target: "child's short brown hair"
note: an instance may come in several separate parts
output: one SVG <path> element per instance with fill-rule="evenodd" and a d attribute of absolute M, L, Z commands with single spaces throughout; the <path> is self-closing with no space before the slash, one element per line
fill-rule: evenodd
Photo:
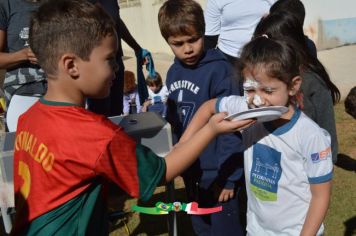
<path fill-rule="evenodd" d="M 154 86 L 158 87 L 163 85 L 163 82 L 161 77 L 159 73 L 156 72 L 155 75 L 155 77 L 152 77 L 148 75 L 146 78 L 146 85 L 149 86 Z"/>
<path fill-rule="evenodd" d="M 203 11 L 201 7 L 198 3 L 193 0 L 167 0 L 161 7 L 158 14 L 158 20 L 161 33 L 165 40 L 167 41 L 170 36 L 187 35 L 191 35 L 198 34 L 198 36 L 204 36 L 205 30 L 205 24 Z"/>
<path fill-rule="evenodd" d="M 38 60 L 40 65 L 48 75 L 56 74 L 58 61 L 63 54 L 69 52 L 75 54 L 84 60 L 88 60 L 93 49 L 98 46 L 104 37 L 116 34 L 114 23 L 109 15 L 100 7 L 92 4 L 85 0 L 49 0 L 44 2 L 34 14 L 31 21 L 30 28 L 30 35 L 29 39 L 30 45 Z"/>

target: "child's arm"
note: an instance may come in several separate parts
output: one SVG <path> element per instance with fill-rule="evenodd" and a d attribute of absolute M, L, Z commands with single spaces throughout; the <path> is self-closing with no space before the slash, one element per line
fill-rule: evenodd
<path fill-rule="evenodd" d="M 119 22 L 119 26 L 121 37 L 135 52 L 136 54 L 140 52 L 141 46 L 139 45 L 126 26 L 123 20 L 120 17 Z"/>
<path fill-rule="evenodd" d="M 329 204 L 331 192 L 331 181 L 319 184 L 312 184 L 310 185 L 312 197 L 306 218 L 300 235 L 303 236 L 316 235 L 326 215 Z"/>
<path fill-rule="evenodd" d="M 251 120 L 235 121 L 228 121 L 224 120 L 226 113 L 219 113 L 210 118 L 207 124 L 200 123 L 192 134 L 186 140 L 176 147 L 167 155 L 165 159 L 166 163 L 166 181 L 170 181 L 191 165 L 198 157 L 203 150 L 216 135 L 223 133 L 233 132 L 237 129 L 245 126 L 252 121 Z"/>
<path fill-rule="evenodd" d="M 147 109 L 150 104 L 151 106 L 151 100 L 146 100 L 143 104 L 141 110 L 143 112 L 147 112 Z"/>

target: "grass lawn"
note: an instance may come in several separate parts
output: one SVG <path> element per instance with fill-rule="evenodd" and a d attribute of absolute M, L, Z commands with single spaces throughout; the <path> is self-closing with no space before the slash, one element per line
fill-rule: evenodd
<path fill-rule="evenodd" d="M 344 112 L 344 107 L 342 102 L 335 107 L 336 122 L 339 144 L 339 151 L 338 160 L 334 169 L 333 187 L 331 203 L 329 209 L 325 222 L 326 232 L 326 236 L 343 235 L 347 236 L 352 235 L 356 235 L 356 120 Z"/>
<path fill-rule="evenodd" d="M 325 236 L 336 236 L 343 235 L 347 236 L 356 235 L 356 140 L 356 120 L 344 112 L 344 106 L 342 102 L 335 106 L 335 110 L 339 145 L 339 155 L 337 164 L 335 165 L 334 174 L 332 196 L 330 207 L 326 218 L 324 222 L 326 229 Z M 128 235 L 128 229 L 131 235 L 168 235 L 167 216 L 153 216 L 129 212 L 131 205 L 137 204 L 137 200 L 129 198 L 126 195 L 118 193 L 119 190 L 114 190 L 116 194 L 111 194 L 111 196 L 116 195 L 110 200 L 112 209 L 123 209 L 128 212 L 126 219 L 121 219 L 115 220 L 111 227 L 111 231 L 110 236 L 119 236 Z M 177 217 L 178 235 L 182 235 L 186 236 L 193 235 L 191 225 L 188 216 L 183 212 L 178 212 Z M 167 201 L 164 186 L 158 188 L 150 201 L 144 204 L 148 206 L 153 206 L 158 201 Z M 176 191 L 175 189 L 175 200 L 185 202 L 184 189 L 181 178 L 175 180 Z M 138 205 L 144 205 L 140 201 Z M 120 198 L 116 197 L 121 194 Z"/>

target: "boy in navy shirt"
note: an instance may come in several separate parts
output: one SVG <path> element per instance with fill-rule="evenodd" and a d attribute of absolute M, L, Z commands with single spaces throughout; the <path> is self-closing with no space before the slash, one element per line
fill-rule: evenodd
<path fill-rule="evenodd" d="M 175 59 L 167 74 L 166 85 L 168 89 L 168 101 L 167 120 L 171 123 L 175 137 L 179 139 L 197 110 L 204 102 L 210 99 L 233 94 L 238 95 L 239 91 L 237 82 L 233 80 L 233 72 L 231 66 L 222 53 L 214 49 L 204 51 L 203 39 L 205 28 L 203 11 L 200 5 L 194 1 L 189 0 L 169 1 L 165 2 L 160 9 L 158 17 L 161 33 L 175 54 Z M 241 185 L 237 184 L 243 174 L 241 139 L 236 135 L 231 134 L 219 136 L 213 140 L 190 169 L 183 174 L 184 181 L 189 201 L 197 201 L 203 207 L 223 206 L 223 211 L 219 213 L 205 216 L 192 216 L 192 222 L 195 233 L 199 235 L 242 235 L 243 230 L 239 222 L 239 215 L 238 192 Z"/>

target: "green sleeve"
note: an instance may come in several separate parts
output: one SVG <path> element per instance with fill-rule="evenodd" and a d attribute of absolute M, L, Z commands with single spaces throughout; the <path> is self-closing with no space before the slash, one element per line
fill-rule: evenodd
<path fill-rule="evenodd" d="M 154 191 L 165 175 L 166 171 L 166 166 L 164 158 L 158 156 L 151 150 L 143 145 L 137 144 L 136 150 L 137 164 L 138 174 L 139 180 L 140 200 L 147 201 L 151 197 Z"/>

